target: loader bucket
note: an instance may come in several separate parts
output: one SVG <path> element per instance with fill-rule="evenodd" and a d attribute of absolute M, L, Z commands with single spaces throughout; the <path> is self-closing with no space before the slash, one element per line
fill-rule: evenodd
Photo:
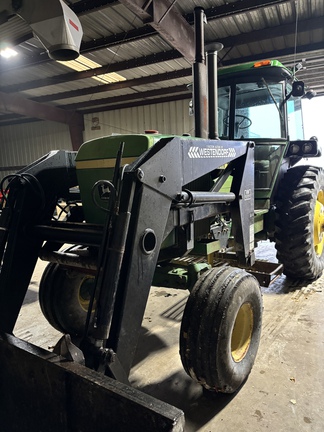
<path fill-rule="evenodd" d="M 33 345 L 3 332 L 0 337 L 0 356 L 1 360 L 0 377 L 0 389 L 2 396 L 0 407 L 0 419 L 1 429 L 10 432 L 26 432 L 30 431 L 65 432 L 75 431 L 82 432 L 97 431 L 95 432 L 114 431 L 130 432 L 135 430 L 146 431 L 166 431 L 179 432 L 183 431 L 184 421 L 184 415 L 182 411 L 137 390 L 83 366 L 78 363 L 69 361 L 63 357 Z"/>

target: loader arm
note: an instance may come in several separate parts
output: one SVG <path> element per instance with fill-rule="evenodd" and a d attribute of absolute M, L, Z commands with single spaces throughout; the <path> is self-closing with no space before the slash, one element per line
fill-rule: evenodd
<path fill-rule="evenodd" d="M 100 293 L 105 292 L 104 298 L 114 299 L 115 305 L 107 323 L 107 314 L 112 304 L 100 304 L 97 316 L 95 335 L 98 340 L 107 340 L 106 346 L 114 350 L 127 376 L 128 375 L 134 355 L 145 308 L 155 269 L 158 261 L 161 245 L 172 230 L 181 227 L 186 228 L 187 242 L 187 250 L 180 253 L 187 253 L 193 246 L 193 226 L 195 221 L 215 216 L 232 208 L 234 217 L 242 218 L 235 233 L 238 243 L 239 254 L 244 256 L 245 262 L 253 263 L 253 190 L 253 170 L 245 169 L 246 158 L 250 164 L 253 159 L 253 144 L 244 142 L 222 142 L 175 137 L 162 139 L 135 162 L 126 168 L 122 182 L 119 213 L 112 231 L 112 237 L 106 261 L 98 271 L 104 271 L 100 286 L 95 287 Z M 238 175 L 232 183 L 238 195 L 218 191 L 186 192 L 183 187 L 227 163 L 232 163 Z M 124 250 L 120 268 L 116 268 L 114 255 L 120 254 L 120 249 Z M 124 244 L 119 244 L 118 239 L 122 239 L 125 226 L 128 230 Z M 242 226 L 249 227 L 243 234 Z M 127 219 L 127 227 L 123 224 Z M 105 281 L 112 282 L 105 285 Z"/>
<path fill-rule="evenodd" d="M 32 235 L 34 225 L 42 223 L 48 223 L 54 211 L 58 198 L 64 196 L 68 197 L 69 189 L 77 184 L 74 160 L 76 156 L 74 152 L 52 151 L 29 166 L 25 169 L 10 177 L 9 193 L 0 217 L 0 262 L 1 266 L 0 275 L 0 295 L 3 300 L 0 304 L 0 329 L 8 333 L 12 333 L 17 318 L 24 298 L 44 239 Z"/>
<path fill-rule="evenodd" d="M 69 187 L 76 186 L 74 153 L 60 151 L 52 153 L 28 167 L 11 181 L 8 201 L 2 212 L 0 222 L 1 226 L 2 264 L 0 275 L 0 291 L 2 299 L 0 307 L 0 329 L 8 333 L 12 332 L 42 245 L 61 245 L 73 241 L 78 244 L 89 245 L 99 251 L 96 272 L 95 292 L 98 297 L 94 333 L 95 343 L 92 339 L 84 344 L 85 358 L 99 357 L 102 368 L 109 370 L 111 364 L 102 354 L 102 350 L 110 349 L 114 354 L 115 364 L 121 365 L 111 375 L 122 381 L 128 376 L 135 351 L 144 312 L 155 269 L 159 259 L 161 244 L 173 230 L 181 231 L 182 241 L 173 248 L 180 256 L 188 253 L 193 248 L 195 235 L 194 226 L 197 221 L 212 218 L 219 214 L 228 213 L 236 220 L 235 237 L 238 258 L 248 266 L 254 263 L 253 240 L 253 170 L 248 168 L 253 160 L 254 143 L 223 141 L 216 141 L 178 137 L 170 137 L 161 139 L 134 162 L 123 169 L 123 176 L 120 183 L 118 200 L 120 204 L 108 228 L 81 223 L 52 222 L 50 218 L 58 198 L 69 195 Z M 219 190 L 189 191 L 188 185 L 226 164 L 231 168 L 233 178 L 232 192 L 224 193 Z M 21 179 L 32 175 L 37 186 L 32 187 Z M 11 271 L 20 262 L 20 272 Z M 90 360 L 90 365 L 98 364 L 98 360 Z M 101 351 L 94 351 L 93 346 L 99 347 Z"/>
<path fill-rule="evenodd" d="M 13 395 L 23 390 L 26 396 L 26 385 L 22 378 L 26 374 L 30 375 L 41 366 L 49 378 L 45 390 L 42 376 L 30 385 L 30 391 L 39 408 L 31 418 L 36 423 L 41 420 L 47 393 L 54 394 L 56 377 L 62 375 L 67 384 L 70 378 L 61 372 L 68 363 L 77 383 L 81 381 L 86 395 L 90 391 L 95 391 L 94 406 L 89 400 L 89 412 L 98 412 L 98 406 L 107 406 L 107 401 L 120 398 L 121 410 L 125 405 L 127 425 L 141 424 L 141 411 L 136 411 L 127 396 L 130 391 L 128 379 L 138 341 L 145 308 L 157 263 L 161 260 L 161 245 L 174 230 L 180 239 L 172 248 L 179 256 L 189 253 L 194 246 L 196 223 L 204 220 L 209 221 L 218 215 L 229 214 L 238 226 L 234 232 L 238 260 L 248 265 L 254 262 L 253 241 L 253 170 L 247 166 L 253 164 L 254 143 L 207 140 L 183 137 L 170 137 L 161 139 L 131 164 L 119 170 L 117 165 L 114 177 L 116 184 L 109 183 L 116 193 L 108 199 L 112 200 L 104 226 L 83 222 L 55 221 L 51 219 L 57 200 L 63 197 L 69 201 L 70 188 L 76 185 L 74 152 L 52 152 L 13 177 L 8 186 L 9 191 L 0 219 L 1 268 L 0 273 L 0 353 L 3 357 L 10 351 L 15 357 L 15 373 L 18 377 L 11 386 L 5 377 L 13 375 L 11 361 L 3 362 L 1 385 L 9 396 L 3 408 L 9 423 L 14 415 Z M 8 334 L 12 334 L 38 257 L 44 250 L 50 254 L 57 251 L 62 244 L 71 242 L 88 247 L 95 254 L 81 259 L 81 266 L 95 273 L 94 292 L 96 300 L 95 319 L 88 321 L 86 331 L 82 338 L 74 337 L 66 350 L 69 335 L 64 335 L 57 344 L 53 353 L 45 352 Z M 179 410 L 165 406 L 143 394 L 147 416 L 155 425 L 155 430 L 183 430 L 183 413 Z M 214 171 L 231 173 L 233 179 L 231 192 L 221 191 L 222 180 L 218 182 L 209 190 L 190 190 L 191 184 Z M 114 405 L 99 411 L 103 415 L 108 425 L 118 425 L 119 421 L 114 414 Z M 80 266 L 67 252 L 62 267 Z M 93 390 L 93 380 L 99 381 L 97 372 L 106 375 L 97 388 Z M 58 421 L 63 430 L 68 430 L 65 419 Z M 70 409 L 66 413 L 67 418 L 79 414 Z M 86 367 L 79 364 L 77 358 L 84 358 Z M 84 425 L 91 424 L 91 417 L 84 418 Z M 54 404 L 62 399 L 62 394 L 55 396 Z M 64 384 L 63 400 L 69 388 Z M 111 389 L 109 394 L 105 391 L 106 385 Z M 227 165 L 226 171 L 218 169 Z"/>

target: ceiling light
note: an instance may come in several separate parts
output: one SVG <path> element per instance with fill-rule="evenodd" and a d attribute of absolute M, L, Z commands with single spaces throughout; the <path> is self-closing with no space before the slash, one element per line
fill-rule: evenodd
<path fill-rule="evenodd" d="M 67 66 L 72 69 L 79 72 L 82 71 L 89 70 L 89 68 L 76 60 L 73 60 L 69 61 L 58 61 L 58 63 L 60 63 L 66 66 Z"/>
<path fill-rule="evenodd" d="M 91 69 L 93 69 L 101 66 L 100 64 L 89 59 L 81 55 L 80 55 L 78 59 L 76 60 L 80 63 L 81 63 Z"/>
<path fill-rule="evenodd" d="M 108 73 L 106 74 L 102 74 L 95 76 L 92 77 L 92 78 L 104 83 L 112 83 L 117 82 L 124 81 L 127 79 L 116 73 Z"/>
<path fill-rule="evenodd" d="M 0 50 L 0 55 L 3 57 L 8 59 L 9 58 L 16 56 L 18 53 L 14 49 L 7 47 L 7 48 Z"/>
<path fill-rule="evenodd" d="M 82 55 L 80 55 L 77 59 L 70 61 L 59 61 L 57 62 L 78 72 L 88 70 L 95 69 L 103 66 L 98 63 L 89 59 Z M 127 79 L 119 74 L 115 73 L 106 73 L 104 74 L 100 74 L 92 77 L 92 78 L 105 84 L 110 83 L 123 81 Z"/>

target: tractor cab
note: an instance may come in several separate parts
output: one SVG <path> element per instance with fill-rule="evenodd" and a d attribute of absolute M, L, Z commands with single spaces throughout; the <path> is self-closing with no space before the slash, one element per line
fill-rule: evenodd
<path fill-rule="evenodd" d="M 304 139 L 301 106 L 301 97 L 304 93 L 303 83 L 294 80 L 292 72 L 276 60 L 265 60 L 267 61 L 254 62 L 234 67 L 223 68 L 218 71 L 218 135 L 221 140 L 250 140 L 255 142 L 255 209 L 269 209 L 272 192 L 281 164 L 286 162 L 289 166 L 293 165 L 310 151 L 308 147 L 304 146 L 304 153 L 302 145 L 294 155 L 290 148 L 295 143 L 305 143 Z M 315 145 L 313 151 L 317 153 L 317 146 Z"/>

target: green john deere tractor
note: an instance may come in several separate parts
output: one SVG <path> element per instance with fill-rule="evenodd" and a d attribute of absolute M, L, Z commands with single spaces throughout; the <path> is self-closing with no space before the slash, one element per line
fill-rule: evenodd
<path fill-rule="evenodd" d="M 323 268 L 323 243 L 324 175 L 322 169 L 309 164 L 309 160 L 320 155 L 317 139 L 303 140 L 301 98 L 304 93 L 303 83 L 295 80 L 293 73 L 277 61 L 264 61 L 219 70 L 218 78 L 217 139 L 151 134 L 106 136 L 84 143 L 77 153 L 61 151 L 51 152 L 8 180 L 0 222 L 0 248 L 2 265 L 0 275 L 0 328 L 7 333 L 12 332 L 38 256 L 50 262 L 42 276 L 39 299 L 42 311 L 51 325 L 72 338 L 73 345 L 80 349 L 86 365 L 127 383 L 150 287 L 154 284 L 190 290 L 190 295 L 184 312 L 180 335 L 180 355 L 186 372 L 208 390 L 229 393 L 235 392 L 246 379 L 252 368 L 259 344 L 262 316 L 260 284 L 266 285 L 283 270 L 288 277 L 314 279 L 321 275 Z M 275 241 L 279 265 L 255 260 L 254 247 L 261 238 Z M 66 218 L 52 217 L 63 204 L 67 205 Z M 20 272 L 12 271 L 16 262 L 20 262 Z"/>

